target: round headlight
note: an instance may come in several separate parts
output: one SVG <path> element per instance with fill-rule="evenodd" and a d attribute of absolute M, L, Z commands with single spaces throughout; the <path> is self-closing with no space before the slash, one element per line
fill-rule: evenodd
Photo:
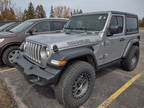
<path fill-rule="evenodd" d="M 48 57 L 50 54 L 50 52 L 48 48 L 46 48 L 46 53 Z"/>
<path fill-rule="evenodd" d="M 50 50 L 49 52 L 48 48 L 42 48 L 40 52 L 41 58 L 46 59 L 50 54 Z"/>

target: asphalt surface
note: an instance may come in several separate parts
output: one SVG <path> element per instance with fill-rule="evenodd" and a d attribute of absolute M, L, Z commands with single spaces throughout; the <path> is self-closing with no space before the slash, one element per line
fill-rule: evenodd
<path fill-rule="evenodd" d="M 17 104 L 18 108 L 64 108 L 56 101 L 55 97 L 54 92 L 51 87 L 46 86 L 42 87 L 32 84 L 28 83 L 20 72 L 16 70 L 5 72 L 0 73 L 0 78 L 4 81 L 6 86 Z M 132 78 L 139 73 L 142 72 L 144 73 L 144 32 L 142 33 L 141 34 L 141 54 L 139 64 L 135 70 L 131 72 L 124 71 L 121 69 L 119 63 L 114 66 L 105 69 L 98 72 L 97 74 L 97 78 L 96 80 L 94 89 L 92 94 L 88 101 L 80 108 L 96 108 L 121 87 Z M 127 89 L 118 97 L 107 107 L 110 108 L 144 108 L 144 74 L 137 80 Z M 4 70 L 8 68 L 7 67 L 1 67 L 0 70 Z"/>

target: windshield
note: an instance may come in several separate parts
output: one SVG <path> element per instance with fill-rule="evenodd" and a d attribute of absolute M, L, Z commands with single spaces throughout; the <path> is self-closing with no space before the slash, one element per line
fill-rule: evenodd
<path fill-rule="evenodd" d="M 22 23 L 10 30 L 10 32 L 17 33 L 23 32 L 25 30 L 31 25 L 34 23 L 31 21 L 26 21 Z"/>
<path fill-rule="evenodd" d="M 8 23 L 0 27 L 0 31 L 4 30 L 6 28 L 12 24 L 14 23 Z"/>
<path fill-rule="evenodd" d="M 83 30 L 96 31 L 101 31 L 103 29 L 107 19 L 107 16 L 109 15 L 105 14 L 96 14 L 94 15 L 87 15 L 77 16 L 73 16 L 66 25 L 65 28 L 66 29 Z"/>

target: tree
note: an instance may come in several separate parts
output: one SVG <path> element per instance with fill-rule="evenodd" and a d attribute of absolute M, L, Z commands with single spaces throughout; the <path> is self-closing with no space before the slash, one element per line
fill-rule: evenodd
<path fill-rule="evenodd" d="M 14 10 L 13 11 L 14 6 L 11 1 L 12 0 L 1 0 L 0 3 L 0 20 L 5 20 L 3 21 L 12 20 L 16 20 L 16 16 Z"/>
<path fill-rule="evenodd" d="M 36 16 L 36 18 L 46 18 L 46 14 L 44 10 L 42 5 L 38 5 L 36 8 L 35 12 Z"/>
<path fill-rule="evenodd" d="M 82 9 L 78 10 L 79 9 L 75 10 L 74 8 L 74 12 L 73 10 L 72 15 L 78 14 L 82 14 L 83 13 Z"/>
<path fill-rule="evenodd" d="M 4 21 L 12 20 L 16 20 L 16 17 L 13 9 L 12 8 L 8 9 L 6 8 L 1 14 L 1 19 Z"/>
<path fill-rule="evenodd" d="M 0 0 L 0 13 L 1 13 L 6 9 L 12 8 L 13 6 L 11 0 Z"/>
<path fill-rule="evenodd" d="M 80 9 L 79 14 L 82 14 L 83 13 L 82 9 Z"/>
<path fill-rule="evenodd" d="M 142 18 L 142 27 L 144 27 L 144 18 Z"/>
<path fill-rule="evenodd" d="M 21 8 L 17 8 L 16 10 L 15 8 L 15 12 L 16 18 L 17 20 L 22 21 L 24 20 L 24 14 L 21 10 Z"/>
<path fill-rule="evenodd" d="M 56 6 L 58 7 L 54 8 L 54 17 L 61 18 L 70 18 L 71 16 L 71 11 L 69 7 L 63 6 Z"/>
<path fill-rule="evenodd" d="M 28 9 L 26 13 L 26 17 L 27 21 L 29 19 L 34 19 L 35 17 L 35 13 L 34 8 L 32 3 L 31 1 L 28 7 Z"/>
<path fill-rule="evenodd" d="M 143 17 L 140 21 L 139 19 L 139 25 L 140 27 L 144 27 L 144 19 Z"/>
<path fill-rule="evenodd" d="M 50 18 L 53 18 L 54 16 L 54 9 L 52 5 L 51 7 L 50 14 Z"/>
<path fill-rule="evenodd" d="M 14 11 L 11 7 L 10 9 L 11 17 L 12 19 L 16 19 L 16 16 Z"/>
<path fill-rule="evenodd" d="M 23 17 L 22 20 L 27 20 L 27 10 L 25 9 L 23 13 Z"/>

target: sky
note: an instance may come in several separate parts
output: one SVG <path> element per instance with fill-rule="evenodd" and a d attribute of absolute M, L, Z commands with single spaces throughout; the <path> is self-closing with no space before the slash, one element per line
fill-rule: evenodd
<path fill-rule="evenodd" d="M 13 0 L 13 1 L 17 8 L 20 8 L 22 10 L 26 9 L 28 6 L 29 2 L 32 2 L 34 6 L 35 7 L 40 4 L 43 5 L 44 8 L 46 12 L 46 13 L 48 17 L 50 12 L 50 8 L 53 4 L 54 8 L 56 6 L 68 6 L 72 9 L 82 9 L 84 13 L 85 12 L 90 12 L 103 11 L 107 11 L 112 10 L 128 12 L 136 14 L 140 17 L 139 18 L 140 20 L 143 16 L 144 18 L 144 0 Z"/>

